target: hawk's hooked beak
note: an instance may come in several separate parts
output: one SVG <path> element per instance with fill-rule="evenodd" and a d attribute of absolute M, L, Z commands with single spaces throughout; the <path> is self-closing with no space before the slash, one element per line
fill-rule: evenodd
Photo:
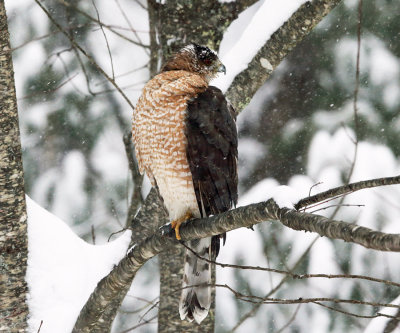
<path fill-rule="evenodd" d="M 223 72 L 226 76 L 226 67 L 221 63 L 218 69 L 218 72 Z"/>

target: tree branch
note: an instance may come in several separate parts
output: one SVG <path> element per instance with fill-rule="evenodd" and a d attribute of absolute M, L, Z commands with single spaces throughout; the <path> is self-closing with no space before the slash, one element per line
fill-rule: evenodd
<path fill-rule="evenodd" d="M 34 0 L 44 12 L 48 17 L 53 24 L 59 29 L 61 33 L 65 35 L 74 47 L 78 49 L 82 54 L 86 56 L 86 57 L 93 66 L 95 66 L 98 71 L 113 85 L 133 110 L 134 108 L 133 104 L 117 84 L 114 79 L 111 78 L 97 63 L 94 58 L 87 53 L 82 47 L 78 45 L 75 41 L 65 30 L 61 25 L 57 23 L 46 8 L 41 4 L 39 0 Z"/>
<path fill-rule="evenodd" d="M 182 240 L 187 241 L 217 235 L 242 227 L 250 227 L 264 221 L 279 221 L 290 229 L 314 232 L 332 239 L 339 239 L 361 245 L 367 248 L 383 251 L 400 251 L 400 235 L 384 233 L 360 226 L 340 221 L 332 220 L 322 216 L 300 212 L 287 208 L 280 208 L 273 199 L 267 201 L 242 207 L 214 216 L 204 219 L 196 219 L 185 222 L 180 229 Z M 136 273 L 145 262 L 161 252 L 166 251 L 178 243 L 173 229 L 168 225 L 164 225 L 152 235 L 132 248 L 111 273 L 100 281 L 95 290 L 82 310 L 75 325 L 74 332 L 104 332 L 100 318 L 111 302 L 129 287 Z"/>
<path fill-rule="evenodd" d="M 63 0 L 58 0 L 58 2 L 68 8 L 71 8 L 78 13 L 79 13 L 84 16 L 88 19 L 106 28 L 111 32 L 121 38 L 138 46 L 140 46 L 146 49 L 150 48 L 149 47 L 149 46 L 136 41 L 131 39 L 115 30 L 112 26 L 104 23 L 98 19 L 96 19 L 72 4 L 67 2 Z"/>
<path fill-rule="evenodd" d="M 313 204 L 329 199 L 334 198 L 358 191 L 358 190 L 382 186 L 400 184 L 400 176 L 396 176 L 394 177 L 390 177 L 374 179 L 353 183 L 346 185 L 337 187 L 317 194 L 300 200 L 297 204 L 294 205 L 295 209 L 299 210 Z"/>
<path fill-rule="evenodd" d="M 247 68 L 238 75 L 235 78 L 228 90 L 226 95 L 235 109 L 237 113 L 243 110 L 256 92 L 264 83 L 278 65 L 296 45 L 300 43 L 303 38 L 310 33 L 313 28 L 341 1 L 339 0 L 315 0 L 308 1 L 304 4 L 278 29 L 258 52 L 249 64 Z M 268 64 L 267 69 L 265 64 Z"/>
<path fill-rule="evenodd" d="M 143 179 L 143 175 L 140 174 L 134 154 L 134 149 L 131 135 L 130 131 L 123 134 L 123 140 L 131 174 L 133 183 L 133 190 L 130 203 L 128 212 L 127 217 L 126 227 L 129 227 L 131 222 L 139 208 L 143 203 L 143 198 L 141 192 L 142 185 Z"/>
<path fill-rule="evenodd" d="M 400 287 L 400 283 L 393 282 L 393 281 L 376 278 L 370 276 L 350 274 L 296 274 L 290 271 L 258 266 L 241 265 L 221 263 L 219 262 L 213 261 L 201 256 L 196 252 L 184 243 L 181 244 L 190 251 L 197 257 L 202 260 L 209 263 L 214 264 L 223 268 L 229 268 L 247 270 L 252 270 L 263 271 L 286 275 L 293 279 L 298 279 L 298 280 L 314 278 L 340 279 L 357 279 L 374 282 L 381 283 L 391 286 Z"/>

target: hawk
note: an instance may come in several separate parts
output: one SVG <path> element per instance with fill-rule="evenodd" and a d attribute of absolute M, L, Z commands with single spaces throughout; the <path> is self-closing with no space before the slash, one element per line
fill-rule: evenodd
<path fill-rule="evenodd" d="M 140 172 L 145 172 L 161 197 L 168 212 L 171 225 L 175 230 L 176 238 L 180 240 L 179 227 L 182 222 L 190 218 L 199 218 L 221 213 L 228 210 L 238 202 L 237 185 L 238 181 L 237 170 L 237 133 L 234 110 L 219 89 L 209 85 L 210 80 L 217 76 L 219 72 L 225 72 L 225 67 L 220 61 L 216 53 L 207 47 L 192 43 L 182 48 L 168 60 L 159 73 L 145 85 L 133 115 L 133 139 Z M 200 259 L 191 252 L 186 250 L 184 267 L 183 286 L 179 309 L 181 319 L 195 320 L 199 324 L 207 315 L 211 302 L 211 268 L 209 263 Z M 219 236 L 189 241 L 187 245 L 200 256 L 210 260 L 215 260 L 220 246 Z"/>

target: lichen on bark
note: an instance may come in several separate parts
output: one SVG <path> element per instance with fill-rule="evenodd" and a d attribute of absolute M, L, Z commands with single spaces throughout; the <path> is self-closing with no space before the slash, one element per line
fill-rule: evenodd
<path fill-rule="evenodd" d="M 1 112 L 0 121 L 0 296 L 1 300 L 0 315 L 0 332 L 24 332 L 26 328 L 26 323 L 28 312 L 26 301 L 27 285 L 25 278 L 27 263 L 27 220 L 20 139 L 13 70 L 4 0 L 0 0 L 0 108 Z"/>

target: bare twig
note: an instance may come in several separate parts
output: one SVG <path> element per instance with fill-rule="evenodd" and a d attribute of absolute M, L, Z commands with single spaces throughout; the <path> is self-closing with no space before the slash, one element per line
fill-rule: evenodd
<path fill-rule="evenodd" d="M 96 240 L 95 231 L 94 225 L 91 225 L 91 230 L 92 242 L 94 246 L 96 244 Z"/>
<path fill-rule="evenodd" d="M 342 299 L 326 297 L 304 298 L 300 297 L 296 299 L 272 298 L 264 298 L 259 296 L 243 294 L 243 293 L 237 291 L 228 285 L 226 284 L 215 284 L 215 287 L 225 288 L 232 292 L 235 296 L 237 298 L 243 301 L 251 303 L 257 303 L 261 300 L 263 304 L 302 304 L 322 302 L 332 302 L 338 304 L 342 303 L 346 304 L 363 305 L 371 306 L 376 307 L 387 307 L 400 309 L 400 305 L 388 303 L 384 303 L 367 301 L 356 300 L 350 299 Z M 391 316 L 389 318 L 395 318 L 397 317 Z"/>
<path fill-rule="evenodd" d="M 73 50 L 75 54 L 83 73 L 85 78 L 87 89 L 89 94 L 93 96 L 96 96 L 98 93 L 93 92 L 90 85 L 90 80 L 89 75 L 84 64 L 78 51 L 76 47 L 76 46 L 71 43 L 71 47 Z M 73 36 L 69 36 L 71 37 L 72 40 L 73 38 Z"/>
<path fill-rule="evenodd" d="M 135 1 L 142 9 L 147 10 L 147 7 L 138 0 L 135 0 Z"/>
<path fill-rule="evenodd" d="M 148 63 L 147 64 L 137 67 L 131 70 L 125 72 L 121 74 L 115 75 L 115 79 L 126 76 L 128 75 L 136 72 L 146 68 L 149 66 Z M 104 83 L 106 80 L 107 79 L 104 79 Z"/>
<path fill-rule="evenodd" d="M 106 24 L 108 25 L 102 24 L 104 26 L 110 27 L 116 29 L 125 31 L 129 31 L 133 30 L 131 28 L 118 25 L 112 24 Z M 134 30 L 138 33 L 147 34 L 149 33 L 149 30 L 143 30 L 136 29 Z"/>
<path fill-rule="evenodd" d="M 129 207 L 129 211 L 127 217 L 126 225 L 129 226 L 132 219 L 141 205 L 143 204 L 143 198 L 141 192 L 142 185 L 143 181 L 143 175 L 141 175 L 136 162 L 133 151 L 134 151 L 130 132 L 126 132 L 123 137 L 123 141 L 124 143 L 125 149 L 129 164 L 129 168 L 131 172 L 133 183 L 133 190 L 131 200 Z"/>
<path fill-rule="evenodd" d="M 230 268 L 246 270 L 250 270 L 265 271 L 273 273 L 283 274 L 295 279 L 325 278 L 330 279 L 338 279 L 338 278 L 367 280 L 368 281 L 386 284 L 386 285 L 400 288 L 400 283 L 398 283 L 391 281 L 372 277 L 363 275 L 345 274 L 297 274 L 287 271 L 265 267 L 245 265 L 227 264 L 214 261 L 208 259 L 200 256 L 200 255 L 184 243 L 181 243 L 184 247 L 194 254 L 195 256 L 204 261 L 214 264 L 223 268 Z"/>
<path fill-rule="evenodd" d="M 37 331 L 37 333 L 41 333 L 40 332 L 43 322 L 43 320 L 41 320 L 39 327 Z"/>
<path fill-rule="evenodd" d="M 109 56 L 111 65 L 112 75 L 112 79 L 115 80 L 115 76 L 114 69 L 113 60 L 109 44 L 108 40 L 103 28 L 103 25 L 99 24 L 99 26 L 101 30 L 105 40 Z M 100 18 L 98 10 L 95 3 L 95 0 L 92 0 L 93 5 L 95 9 L 98 21 L 100 22 Z"/>
<path fill-rule="evenodd" d="M 336 204 L 332 205 L 326 206 L 309 212 L 312 213 L 312 214 L 322 210 L 324 210 L 335 207 L 365 207 L 365 205 L 363 204 Z"/>
<path fill-rule="evenodd" d="M 64 71 L 67 76 L 69 76 L 69 69 L 63 58 L 62 59 L 61 55 L 57 54 L 57 57 L 58 59 L 61 63 L 63 67 Z M 84 95 L 86 94 L 78 88 L 74 83 L 75 82 L 71 81 L 71 85 L 79 94 Z"/>
<path fill-rule="evenodd" d="M 139 318 L 139 322 L 141 321 L 141 317 L 142 318 L 152 309 L 158 306 L 159 301 L 156 301 L 158 302 L 146 304 L 140 308 L 136 309 L 138 310 L 131 311 L 119 309 L 118 311 L 121 313 L 128 314 L 135 314 L 140 312 L 149 307 L 150 307 L 150 309 L 146 311 L 144 315 Z M 143 299 L 137 298 L 135 298 L 141 300 Z M 128 297 L 129 295 L 125 296 Z"/>
<path fill-rule="evenodd" d="M 60 33 L 60 31 L 54 31 L 47 34 L 30 39 L 15 47 L 5 50 L 0 50 L 0 55 L 6 53 L 8 53 L 16 51 L 21 48 L 22 48 L 31 43 L 37 41 L 47 38 L 56 34 Z M 90 24 L 81 24 L 83 25 L 78 25 L 71 27 L 68 28 L 68 30 L 71 30 L 87 26 Z"/>
<path fill-rule="evenodd" d="M 262 305 L 262 302 L 261 302 L 254 304 L 253 308 L 244 315 L 243 315 L 232 329 L 232 333 L 233 332 L 243 324 L 246 320 L 254 315 Z M 319 238 L 320 237 L 316 237 L 310 244 L 307 248 L 292 267 L 292 271 L 294 271 L 306 257 L 312 247 Z M 264 300 L 272 295 L 283 286 L 286 281 L 290 278 L 290 275 L 286 275 L 285 277 L 281 279 L 281 281 L 264 296 Z"/>
<path fill-rule="evenodd" d="M 353 141 L 354 143 L 354 153 L 352 162 L 350 168 L 349 172 L 346 179 L 345 184 L 349 184 L 355 168 L 358 153 L 359 141 L 359 133 L 358 126 L 359 128 L 358 108 L 357 104 L 358 100 L 359 83 L 360 63 L 360 57 L 361 35 L 361 24 L 362 12 L 361 10 L 362 0 L 359 0 L 358 16 L 358 34 L 357 32 L 358 38 L 357 48 L 356 71 L 356 79 L 354 93 L 353 107 L 354 123 L 355 137 Z M 338 205 L 333 213 L 335 217 L 340 208 L 340 206 L 344 201 L 344 197 L 342 197 L 339 202 L 339 207 Z"/>
<path fill-rule="evenodd" d="M 326 308 L 330 310 L 354 317 L 359 318 L 371 319 L 379 317 L 384 317 L 393 318 L 393 316 L 392 316 L 377 312 L 376 314 L 372 315 L 361 315 L 342 310 L 334 307 L 329 306 L 325 304 L 315 301 L 316 302 L 311 302 L 313 303 Z"/>
<path fill-rule="evenodd" d="M 104 24 L 104 23 L 91 16 L 77 7 L 63 0 L 58 0 L 58 2 L 66 7 L 71 8 L 72 8 L 77 12 L 84 16 L 90 20 L 99 24 L 103 26 L 116 35 L 136 45 L 140 46 L 144 48 L 149 48 L 149 46 L 136 41 L 129 38 L 115 30 L 111 25 Z"/>
<path fill-rule="evenodd" d="M 52 93 L 56 91 L 74 79 L 78 74 L 77 72 L 76 74 L 75 74 L 68 78 L 63 82 L 61 83 L 56 87 L 52 89 L 46 90 L 45 90 L 27 95 L 24 96 L 20 98 L 17 99 L 19 100 L 23 100 L 28 99 L 33 97 L 38 96 L 45 94 Z"/>
<path fill-rule="evenodd" d="M 130 29 L 134 35 L 142 45 L 144 45 L 143 44 L 139 36 L 136 31 L 133 27 L 130 21 L 125 12 L 120 4 L 118 0 L 114 0 L 116 3 L 120 11 L 120 12 L 123 16 L 126 22 L 130 28 Z M 146 48 L 144 49 L 147 54 L 150 55 L 149 50 Z"/>
<path fill-rule="evenodd" d="M 83 54 L 87 57 L 87 58 L 96 68 L 118 91 L 121 95 L 126 101 L 133 110 L 135 108 L 134 107 L 132 103 L 129 99 L 119 87 L 113 79 L 109 77 L 107 73 L 99 66 L 92 56 L 89 55 L 83 48 L 78 45 L 75 41 L 65 30 L 61 25 L 57 23 L 45 7 L 41 4 L 39 0 L 34 0 L 40 7 L 45 13 L 53 24 L 70 40 L 71 44 L 75 47 Z"/>
<path fill-rule="evenodd" d="M 362 14 L 362 0 L 358 0 L 358 12 L 357 35 L 357 45 L 356 68 L 355 83 L 353 103 L 354 127 L 355 133 L 354 151 L 354 155 L 353 159 L 347 179 L 346 183 L 349 183 L 354 170 L 355 165 L 357 157 L 359 141 L 358 139 L 359 135 L 359 126 L 358 109 L 357 102 L 358 104 L 358 99 L 360 80 L 359 81 L 360 71 L 360 60 L 361 38 Z"/>
<path fill-rule="evenodd" d="M 350 193 L 353 193 L 359 190 L 381 186 L 400 184 L 400 176 L 396 176 L 394 177 L 390 177 L 373 179 L 349 184 L 347 185 L 341 186 L 322 192 L 310 197 L 302 199 L 296 204 L 294 206 L 296 210 L 300 210 L 302 208 L 325 200 L 329 198 L 334 198 L 342 195 L 346 195 Z"/>
<path fill-rule="evenodd" d="M 111 242 L 110 241 L 112 237 L 113 236 L 120 233 L 125 231 L 129 229 L 128 228 L 124 228 L 115 232 L 112 232 L 109 236 L 107 240 L 107 242 Z"/>
<path fill-rule="evenodd" d="M 285 329 L 289 327 L 289 326 L 295 319 L 300 308 L 302 304 L 298 304 L 298 305 L 295 310 L 293 314 L 286 324 L 277 331 L 276 332 L 276 333 L 280 333 L 284 331 Z"/>
<path fill-rule="evenodd" d="M 311 196 L 311 192 L 313 188 L 318 186 L 319 185 L 323 184 L 323 182 L 319 182 L 317 183 L 312 185 L 309 190 L 309 198 Z"/>
<path fill-rule="evenodd" d="M 138 328 L 147 324 L 155 323 L 157 322 L 153 322 L 151 321 L 158 317 L 156 316 L 158 315 L 156 315 L 151 318 L 147 320 L 144 320 L 143 322 L 136 325 L 132 327 L 125 330 L 118 332 L 121 333 L 127 333 L 132 331 L 136 329 L 137 328 Z"/>
<path fill-rule="evenodd" d="M 140 323 L 147 314 L 148 313 L 155 308 L 158 307 L 159 303 L 159 301 L 158 301 L 153 304 L 152 305 L 141 317 L 140 315 L 139 322 Z"/>

